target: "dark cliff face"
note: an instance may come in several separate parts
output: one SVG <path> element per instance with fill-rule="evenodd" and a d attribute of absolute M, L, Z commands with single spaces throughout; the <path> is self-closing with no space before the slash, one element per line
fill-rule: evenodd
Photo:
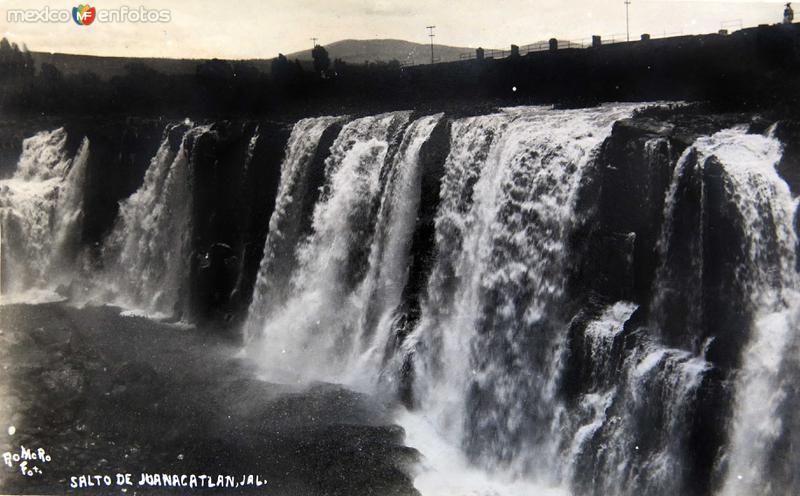
<path fill-rule="evenodd" d="M 769 132 L 760 120 L 748 115 L 687 115 L 680 112 L 658 113 L 644 112 L 642 116 L 618 122 L 584 181 L 578 204 L 582 217 L 571 241 L 577 265 L 571 276 L 570 291 L 577 316 L 569 329 L 567 366 L 563 378 L 563 390 L 568 401 L 587 391 L 604 378 L 594 377 L 587 366 L 584 331 L 590 319 L 597 316 L 603 306 L 622 299 L 640 305 L 611 350 L 610 370 L 620 371 L 627 352 L 652 338 L 669 346 L 701 353 L 712 366 L 700 385 L 687 438 L 687 471 L 679 476 L 684 494 L 709 494 L 719 482 L 718 455 L 727 441 L 725 425 L 731 414 L 733 370 L 737 370 L 755 313 L 745 284 L 731 275 L 746 264 L 744 223 L 740 216 L 723 168 L 714 158 L 699 164 L 696 153 L 681 156 L 696 138 L 738 125 L 750 125 L 751 132 Z M 797 192 L 799 137 L 796 122 L 783 121 L 774 130 L 785 149 L 778 171 Z M 671 182 L 675 180 L 669 250 L 662 252 L 658 244 L 665 225 L 665 204 Z M 789 471 L 784 463 L 775 468 L 784 479 Z M 657 409 L 643 417 L 657 414 Z M 591 473 L 591 463 L 584 468 Z"/>
<path fill-rule="evenodd" d="M 274 208 L 281 172 L 281 163 L 289 131 L 289 126 L 271 122 L 240 122 L 225 121 L 213 124 L 210 132 L 202 135 L 190 153 L 193 175 L 192 253 L 190 280 L 190 312 L 195 320 L 228 324 L 247 308 L 267 233 L 270 216 Z"/>
<path fill-rule="evenodd" d="M 747 265 L 744 225 L 725 168 L 714 159 L 704 160 L 689 149 L 696 139 L 738 125 L 748 126 L 752 133 L 773 132 L 785 149 L 778 170 L 796 194 L 800 189 L 800 122 L 784 120 L 772 129 L 772 120 L 747 114 L 714 114 L 701 107 L 647 109 L 617 123 L 584 173 L 578 195 L 574 229 L 568 247 L 571 263 L 563 314 L 571 317 L 559 390 L 564 401 L 573 408 L 580 397 L 619 381 L 626 359 L 652 342 L 702 357 L 710 364 L 686 419 L 684 472 L 676 475 L 676 484 L 686 496 L 711 494 L 719 479 L 719 455 L 725 446 L 732 407 L 733 376 L 750 333 L 755 312 L 745 283 L 730 275 Z M 186 143 L 192 187 L 190 274 L 186 290 L 192 320 L 221 332 L 235 332 L 246 315 L 276 200 L 290 125 L 275 121 L 218 121 Z M 69 147 L 74 151 L 85 136 L 91 142 L 85 189 L 82 243 L 89 248 L 99 245 L 114 225 L 119 203 L 142 186 L 144 174 L 160 143 L 167 137 L 171 150 L 178 150 L 189 124 L 172 126 L 162 120 L 68 121 Z M 386 359 L 397 356 L 397 349 L 420 317 L 420 306 L 437 252 L 435 226 L 445 161 L 450 151 L 450 116 L 444 116 L 420 151 L 421 193 L 411 246 L 408 277 L 385 352 Z M 639 306 L 614 340 L 603 367 L 595 367 L 586 337 L 586 326 L 611 303 L 629 301 Z M 310 234 L 313 209 L 325 182 L 325 161 L 342 125 L 333 125 L 323 134 L 297 198 L 303 207 L 296 239 Z M 653 384 L 650 396 L 636 406 L 639 424 L 632 428 L 641 439 L 665 435 L 651 430 L 664 422 L 663 384 Z M 582 459 L 576 484 L 585 494 L 601 494 L 593 485 L 603 472 L 602 460 Z M 397 392 L 404 404 L 414 406 L 412 357 L 406 355 Z M 795 415 L 778 451 L 791 458 L 796 451 L 791 428 L 798 422 Z M 772 469 L 776 480 L 789 481 L 793 476 L 793 467 L 777 460 Z M 61 124 L 50 120 L 20 125 L 20 129 L 48 129 Z M 623 414 L 626 406 L 618 402 L 608 407 L 611 415 Z M 0 132 L 0 142 L 10 142 L 17 131 Z M 794 387 L 783 408 L 790 408 L 799 392 Z M 283 267 L 279 273 L 288 279 L 292 267 Z M 659 243 L 667 229 L 669 247 Z M 658 449 L 642 442 L 642 452 Z M 612 434 L 600 432 L 597 442 Z"/>
<path fill-rule="evenodd" d="M 777 168 L 782 177 L 785 179 L 794 195 L 800 194 L 800 121 L 782 121 L 777 123 L 775 130 L 775 135 L 784 144 L 784 154 Z"/>
<path fill-rule="evenodd" d="M 579 219 L 570 245 L 577 261 L 570 275 L 570 293 L 578 308 L 592 301 L 598 305 L 625 299 L 645 306 L 653 297 L 654 282 L 660 261 L 656 248 L 664 219 L 664 202 L 677 160 L 695 138 L 735 125 L 752 123 L 753 131 L 766 132 L 764 124 L 747 114 L 709 115 L 689 109 L 644 110 L 639 116 L 616 123 L 612 134 L 603 144 L 592 167 L 585 174 L 578 201 Z M 280 169 L 291 125 L 275 121 L 219 121 L 190 148 L 194 192 L 193 223 L 192 300 L 197 319 L 240 317 L 248 305 L 280 179 Z M 662 330 L 667 343 L 695 348 L 708 337 L 716 338 L 710 352 L 723 364 L 740 347 L 740 331 L 723 333 L 722 329 L 739 329 L 744 316 L 732 312 L 729 301 L 741 299 L 740 289 L 720 286 L 721 277 L 742 258 L 734 248 L 742 237 L 735 226 L 740 225 L 727 203 L 719 166 L 710 162 L 681 175 L 677 195 L 673 237 L 687 240 L 685 246 L 676 246 L 670 255 L 675 270 L 686 274 L 694 269 L 683 262 L 699 249 L 705 262 L 698 290 L 702 295 L 703 332 L 699 335 L 685 335 L 689 294 L 678 292 L 664 303 L 668 325 Z M 84 136 L 91 141 L 84 204 L 83 244 L 98 245 L 113 226 L 119 203 L 138 189 L 169 124 L 162 119 L 76 119 L 65 122 L 38 119 L 2 128 L 0 139 L 9 155 L 18 154 L 22 133 L 65 125 L 70 138 L 69 146 L 76 150 Z M 449 150 L 449 124 L 446 116 L 422 149 L 422 201 L 413 241 L 409 282 L 404 292 L 402 313 L 412 321 L 435 253 L 433 227 L 444 160 Z M 800 186 L 800 125 L 795 121 L 781 121 L 774 131 L 784 144 L 785 152 L 778 169 L 796 193 Z M 323 136 L 309 174 L 300 233 L 309 234 L 311 215 L 324 178 L 323 163 L 340 128 L 333 125 Z M 177 151 L 184 127 L 170 132 L 170 147 Z M 691 245 L 699 228 L 705 233 L 701 245 Z M 9 158 L 1 167 L 7 177 L 14 169 Z"/>
<path fill-rule="evenodd" d="M 778 171 L 787 182 L 791 190 L 793 195 L 800 195 L 800 121 L 792 120 L 778 122 L 775 131 L 776 137 L 781 140 L 784 146 L 784 154 L 781 161 L 778 165 Z M 795 216 L 795 228 L 796 232 L 800 232 L 800 207 Z M 800 271 L 800 258 L 798 258 L 798 271 Z M 798 246 L 798 252 L 800 252 L 800 243 Z"/>
<path fill-rule="evenodd" d="M 741 322 L 743 316 L 734 312 L 730 301 L 744 301 L 743 288 L 722 287 L 723 275 L 742 262 L 743 254 L 735 248 L 742 245 L 743 233 L 737 231 L 741 225 L 723 182 L 724 171 L 713 160 L 701 164 L 693 151 L 681 157 L 695 139 L 737 125 L 747 125 L 753 117 L 743 114 L 732 114 L 700 116 L 681 114 L 652 117 L 646 115 L 618 122 L 599 152 L 591 170 L 585 176 L 578 202 L 579 222 L 571 243 L 578 263 L 570 276 L 570 292 L 580 304 L 628 300 L 643 306 L 643 313 L 660 312 L 660 336 L 668 345 L 698 350 L 707 338 L 716 338 L 710 350 L 720 347 L 720 356 L 735 356 L 741 340 L 731 329 L 731 322 Z M 669 236 L 673 241 L 662 257 L 658 244 L 665 225 L 665 204 L 672 180 L 675 180 Z M 648 308 L 655 299 L 656 277 L 662 277 L 669 289 L 671 281 L 696 281 L 695 288 L 677 288 L 659 296 L 658 308 Z M 700 324 L 701 334 L 686 334 L 692 323 Z M 787 146 L 784 162 L 792 162 L 791 146 Z M 699 259 L 704 263 L 699 269 L 691 263 Z M 725 362 L 726 368 L 736 363 Z"/>
<path fill-rule="evenodd" d="M 621 299 L 647 300 L 656 263 L 653 252 L 662 218 L 664 197 L 669 184 L 676 150 L 672 149 L 669 138 L 675 127 L 666 122 L 642 119 L 637 121 L 621 121 L 615 124 L 612 135 L 603 145 L 592 167 L 584 177 L 584 183 L 578 201 L 578 209 L 585 216 L 573 236 L 574 252 L 583 254 L 573 276 L 574 293 L 610 301 Z M 646 148 L 649 141 L 656 141 L 649 154 Z"/>
<path fill-rule="evenodd" d="M 79 120 L 67 122 L 65 126 L 70 142 L 79 143 L 83 137 L 89 139 L 90 147 L 87 168 L 87 181 L 84 191 L 84 222 L 82 238 L 85 244 L 92 245 L 100 243 L 112 227 L 118 212 L 119 202 L 130 196 L 141 186 L 144 175 L 161 142 L 167 123 L 161 119 L 143 120 L 133 119 L 122 122 L 101 119 L 99 120 Z M 171 145 L 175 150 L 180 144 L 179 137 L 178 142 Z"/>
<path fill-rule="evenodd" d="M 280 168 L 291 125 L 269 121 L 223 121 L 212 125 L 210 131 L 185 144 L 192 172 L 192 236 L 189 287 L 184 289 L 192 319 L 201 322 L 216 322 L 230 327 L 246 310 L 260 261 L 280 178 Z M 98 262 L 99 248 L 114 226 L 120 204 L 142 186 L 145 174 L 163 140 L 167 139 L 171 150 L 176 153 L 190 124 L 175 124 L 162 119 L 100 119 L 39 119 L 1 130 L 0 142 L 19 142 L 7 152 L 17 156 L 0 167 L 5 177 L 12 174 L 21 149 L 21 140 L 42 130 L 64 126 L 68 133 L 68 152 L 74 154 L 84 137 L 89 140 L 89 154 L 84 191 L 81 242 L 88 250 L 90 263 Z"/>

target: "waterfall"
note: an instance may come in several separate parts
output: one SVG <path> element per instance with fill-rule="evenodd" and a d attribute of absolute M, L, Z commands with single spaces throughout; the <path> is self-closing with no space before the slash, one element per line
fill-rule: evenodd
<path fill-rule="evenodd" d="M 775 138 L 749 134 L 742 128 L 734 128 L 701 140 L 697 145 L 702 154 L 715 157 L 723 167 L 725 184 L 740 214 L 746 236 L 745 252 L 748 262 L 734 275 L 746 286 L 754 312 L 749 343 L 743 352 L 741 369 L 737 372 L 734 413 L 731 425 L 729 448 L 724 461 L 727 466 L 727 474 L 721 494 L 726 496 L 756 494 L 770 495 L 787 494 L 797 490 L 796 479 L 790 487 L 777 476 L 783 472 L 796 470 L 796 461 L 782 460 L 775 452 L 779 437 L 790 434 L 783 422 L 791 422 L 798 405 L 785 402 L 797 377 L 787 372 L 796 369 L 797 355 L 792 351 L 797 342 L 797 331 L 800 319 L 800 279 L 796 270 L 797 235 L 792 223 L 799 203 L 792 196 L 788 186 L 775 170 L 783 150 Z"/>
<path fill-rule="evenodd" d="M 364 291 L 359 287 L 369 283 L 370 263 L 376 261 L 377 256 L 371 248 L 388 226 L 375 224 L 379 221 L 392 223 L 403 215 L 402 211 L 383 214 L 389 206 L 380 200 L 390 181 L 415 179 L 415 174 L 395 173 L 396 169 L 415 165 L 413 158 L 404 159 L 419 143 L 407 143 L 420 132 L 430 132 L 432 126 L 415 123 L 404 133 L 411 112 L 396 112 L 354 120 L 344 126 L 335 141 L 325 165 L 325 181 L 320 198 L 313 212 L 312 233 L 296 247 L 293 257 L 297 266 L 291 276 L 284 303 L 265 318 L 266 323 L 255 346 L 259 360 L 272 370 L 273 375 L 279 376 L 294 369 L 305 380 L 311 379 L 340 380 L 346 372 L 352 372 L 353 359 L 363 349 L 357 328 L 359 317 L 365 309 Z M 298 371 L 294 365 L 299 359 L 310 365 Z"/>
<path fill-rule="evenodd" d="M 375 387 L 370 376 L 384 366 L 385 352 L 390 341 L 394 315 L 401 302 L 402 293 L 408 279 L 409 253 L 420 201 L 422 171 L 419 162 L 421 149 L 442 117 L 442 113 L 418 119 L 409 125 L 389 170 L 376 221 L 376 231 L 371 245 L 366 276 L 353 296 L 360 311 L 354 328 L 359 345 L 353 347 L 345 381 L 352 384 L 363 380 L 368 386 Z"/>
<path fill-rule="evenodd" d="M 308 204 L 312 162 L 317 152 L 319 142 L 324 132 L 333 125 L 341 121 L 340 117 L 320 117 L 299 120 L 294 126 L 286 147 L 287 151 L 281 166 L 281 178 L 274 210 L 270 219 L 268 233 L 245 328 L 245 332 L 249 339 L 259 335 L 266 315 L 288 296 L 284 292 L 285 286 L 295 264 L 294 249 L 300 241 L 302 220 L 302 216 Z"/>
<path fill-rule="evenodd" d="M 694 148 L 689 147 L 674 163 L 671 180 L 664 196 L 663 220 L 655 247 L 661 261 L 655 273 L 651 300 L 642 302 L 619 301 L 596 309 L 591 305 L 575 317 L 570 327 L 568 353 L 567 401 L 558 408 L 557 441 L 560 478 L 571 486 L 577 494 L 656 495 L 683 491 L 691 464 L 687 455 L 692 422 L 697 412 L 699 390 L 712 365 L 704 359 L 706 343 L 696 343 L 696 336 L 702 336 L 700 325 L 701 307 L 700 291 L 702 270 L 702 210 L 695 188 L 702 179 Z M 658 163 L 658 150 L 664 150 L 671 164 L 672 145 L 661 136 L 643 142 L 642 154 L 647 166 Z M 666 325 L 680 328 L 679 338 L 687 332 L 692 339 L 681 340 L 667 332 Z M 675 325 L 676 306 L 687 311 L 687 317 Z M 634 323 L 633 314 L 640 309 L 648 316 L 647 321 Z"/>
<path fill-rule="evenodd" d="M 174 152 L 170 145 L 170 133 L 179 130 L 179 126 L 169 126 L 165 131 L 165 136 L 145 175 L 142 186 L 132 195 L 120 203 L 119 213 L 113 229 L 104 242 L 102 257 L 104 266 L 103 273 L 97 276 L 101 301 L 114 303 L 132 311 L 142 312 L 157 318 L 180 316 L 184 310 L 182 306 L 187 292 L 191 253 L 192 175 L 190 160 L 190 148 L 195 140 L 210 130 L 210 126 L 192 127 L 185 131 L 179 149 Z"/>
<path fill-rule="evenodd" d="M 24 140 L 22 153 L 13 176 L 9 179 L 0 181 L 0 214 L 5 272 L 2 283 L 5 301 L 34 301 L 51 298 L 60 285 L 69 284 L 75 258 L 79 250 L 83 212 L 83 190 L 89 153 L 89 141 L 84 139 L 74 157 L 68 157 L 67 134 L 63 127 L 52 131 L 44 131 Z"/>
<path fill-rule="evenodd" d="M 660 262 L 653 285 L 652 320 L 653 326 L 658 327 L 663 340 L 695 350 L 699 349 L 701 345 L 698 340 L 702 323 L 703 231 L 703 210 L 702 163 L 695 146 L 687 148 L 677 161 L 664 204 L 664 220 L 657 246 Z"/>
<path fill-rule="evenodd" d="M 789 486 L 775 478 L 776 452 L 783 420 L 789 420 L 795 409 L 787 400 L 791 374 L 796 372 L 796 362 L 788 351 L 793 339 L 789 330 L 797 327 L 798 309 L 795 247 L 797 242 L 792 223 L 797 204 L 774 168 L 781 156 L 780 144 L 774 138 L 748 134 L 745 128 L 736 128 L 698 139 L 678 158 L 664 203 L 664 221 L 657 247 L 662 261 L 653 283 L 654 291 L 648 326 L 655 332 L 633 339 L 639 345 L 627 352 L 620 368 L 623 380 L 598 389 L 607 393 L 596 396 L 584 394 L 580 406 L 589 412 L 579 431 L 590 431 L 594 441 L 589 443 L 579 436 L 586 449 L 573 450 L 573 483 L 589 494 L 663 494 L 681 492 L 687 482 L 688 434 L 699 411 L 697 391 L 714 365 L 704 359 L 714 338 L 702 342 L 704 255 L 706 228 L 704 167 L 711 161 L 720 164 L 724 173 L 724 191 L 738 214 L 744 244 L 745 262 L 725 277 L 726 284 L 741 284 L 749 300 L 746 304 L 753 315 L 750 342 L 743 353 L 741 370 L 736 373 L 734 414 L 728 429 L 730 446 L 720 462 L 728 471 L 721 495 L 785 494 Z M 597 371 L 608 356 L 593 350 L 588 368 Z M 590 323 L 584 335 L 595 341 L 597 334 Z M 662 341 L 675 342 L 686 349 L 666 348 Z M 643 419 L 660 422 L 656 430 L 643 424 Z M 598 320 L 605 323 L 614 312 L 609 308 Z M 619 345 L 608 340 L 605 348 Z"/>
<path fill-rule="evenodd" d="M 622 301 L 607 306 L 585 325 L 572 353 L 583 373 L 578 377 L 582 390 L 571 409 L 562 413 L 566 420 L 561 425 L 564 432 L 562 462 L 568 469 L 563 475 L 580 494 L 657 495 L 683 491 L 687 476 L 688 436 L 696 413 L 699 388 L 712 365 L 705 360 L 705 343 L 696 343 L 697 336 L 701 336 L 702 226 L 701 198 L 702 170 L 695 147 L 688 147 L 676 161 L 664 200 L 662 224 L 656 246 L 661 262 L 655 274 L 649 319 L 645 327 L 624 329 L 639 305 Z M 671 145 L 661 137 L 644 143 L 644 157 L 652 164 L 655 151 L 663 146 L 671 154 Z M 664 326 L 678 327 L 681 335 L 688 334 L 692 339 L 674 339 Z M 685 310 L 685 317 L 675 324 L 675 314 Z M 686 348 L 669 346 L 674 340 Z"/>
<path fill-rule="evenodd" d="M 168 125 L 141 183 L 118 186 L 119 210 L 96 218 L 85 184 L 99 183 L 87 138 L 71 157 L 65 129 L 47 130 L 25 140 L 15 175 L 0 182 L 3 303 L 68 293 L 72 300 L 114 304 L 152 317 L 177 319 L 215 299 L 219 279 L 237 290 L 236 307 L 224 298 L 225 319 L 249 298 L 241 293 L 256 281 L 246 320 L 229 319 L 245 329 L 244 355 L 258 363 L 263 378 L 283 383 L 334 382 L 374 396 L 393 411 L 406 433 L 406 443 L 422 454 L 413 482 L 424 496 L 546 496 L 777 495 L 796 493 L 800 484 L 800 388 L 796 387 L 800 364 L 800 280 L 797 253 L 798 201 L 776 169 L 784 154 L 774 130 L 762 136 L 740 126 L 684 140 L 698 130 L 653 125 L 648 116 L 627 120 L 639 105 L 609 104 L 589 109 L 504 108 L 487 115 L 452 117 L 400 111 L 356 118 L 329 115 L 296 121 L 287 142 L 283 124 L 212 125 Z M 88 231 L 108 233 L 94 250 L 82 246 Z M 207 246 L 226 246 L 225 260 L 216 262 Z M 91 144 L 96 157 L 103 156 L 99 139 Z"/>
<path fill-rule="evenodd" d="M 590 372 L 588 391 L 578 398 L 575 408 L 563 415 L 568 418 L 562 425 L 567 433 L 563 442 L 568 447 L 561 455 L 567 481 L 580 490 L 579 494 L 656 495 L 682 490 L 685 474 L 684 462 L 688 427 L 695 411 L 698 389 L 711 365 L 702 358 L 684 350 L 666 347 L 655 340 L 645 338 L 625 355 L 620 365 L 616 359 L 626 321 L 630 318 L 636 306 L 626 302 L 619 302 L 606 308 L 598 318 L 590 322 L 585 331 L 588 352 L 584 358 L 584 365 Z"/>
<path fill-rule="evenodd" d="M 567 112 L 533 108 L 510 109 L 498 114 L 454 121 L 450 156 L 447 160 L 441 206 L 436 227 L 439 252 L 419 326 L 406 343 L 406 350 L 415 356 L 417 374 L 416 395 L 424 413 L 453 444 L 462 445 L 472 460 L 491 471 L 508 470 L 546 481 L 549 475 L 556 473 L 558 416 L 556 386 L 566 324 L 558 309 L 563 297 L 567 259 L 566 242 L 574 218 L 573 205 L 583 172 L 615 122 L 631 113 L 630 105 Z"/>

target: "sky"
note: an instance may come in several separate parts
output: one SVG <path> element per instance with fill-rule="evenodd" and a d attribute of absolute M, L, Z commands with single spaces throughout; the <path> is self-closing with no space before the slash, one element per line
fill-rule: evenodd
<path fill-rule="evenodd" d="M 595 35 L 624 37 L 626 32 L 625 0 L 504 0 L 500 3 L 481 0 L 228 0 L 110 0 L 90 3 L 98 10 L 143 7 L 148 10 L 168 10 L 169 22 L 144 23 L 124 22 L 94 22 L 83 27 L 74 22 L 36 23 L 9 22 L 8 11 L 18 9 L 56 9 L 72 11 L 79 1 L 49 0 L 0 0 L 0 34 L 35 51 L 71 53 L 114 56 L 235 59 L 266 58 L 310 48 L 314 36 L 321 45 L 344 39 L 380 39 L 391 38 L 428 43 L 426 26 L 435 25 L 436 43 L 454 46 L 506 48 L 511 44 L 523 45 L 555 37 L 564 40 L 583 40 Z M 781 21 L 784 1 L 759 0 L 629 0 L 631 38 L 646 32 L 652 35 L 707 33 L 726 27 L 730 30 Z"/>

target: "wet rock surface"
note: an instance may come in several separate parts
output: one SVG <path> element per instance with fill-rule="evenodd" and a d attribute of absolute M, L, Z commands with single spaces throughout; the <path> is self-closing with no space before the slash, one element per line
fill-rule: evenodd
<path fill-rule="evenodd" d="M 113 493 L 144 494 L 183 494 L 191 492 L 236 494 L 341 495 L 359 494 L 394 495 L 416 494 L 408 470 L 419 455 L 403 445 L 403 430 L 393 425 L 386 407 L 372 398 L 329 384 L 314 384 L 303 388 L 272 384 L 257 379 L 256 371 L 234 355 L 239 349 L 207 333 L 171 325 L 157 324 L 139 317 L 121 317 L 116 309 L 104 307 L 78 310 L 61 304 L 0 306 L 0 355 L 1 359 L 0 390 L 5 401 L 0 406 L 0 452 L 19 453 L 20 447 L 44 449 L 52 461 L 39 463 L 40 472 L 28 478 L 20 473 L 18 463 L 0 468 L 0 493 L 11 494 Z M 189 475 L 232 476 L 237 482 L 251 474 L 266 485 L 193 489 L 181 487 L 138 486 L 142 473 Z M 114 482 L 110 485 L 71 489 L 72 476 L 109 475 Z M 115 475 L 131 473 L 133 486 L 117 486 Z"/>

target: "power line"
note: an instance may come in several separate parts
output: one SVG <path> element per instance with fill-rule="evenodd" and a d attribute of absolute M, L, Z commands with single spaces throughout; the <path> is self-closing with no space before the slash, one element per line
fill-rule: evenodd
<path fill-rule="evenodd" d="M 626 25 L 627 41 L 630 42 L 630 33 L 629 14 L 629 7 L 631 4 L 631 0 L 625 0 L 626 12 Z"/>
<path fill-rule="evenodd" d="M 425 28 L 429 30 L 429 31 L 431 54 L 431 64 L 434 64 L 434 47 L 433 42 L 435 35 L 433 31 L 436 27 L 437 26 L 428 26 Z"/>

